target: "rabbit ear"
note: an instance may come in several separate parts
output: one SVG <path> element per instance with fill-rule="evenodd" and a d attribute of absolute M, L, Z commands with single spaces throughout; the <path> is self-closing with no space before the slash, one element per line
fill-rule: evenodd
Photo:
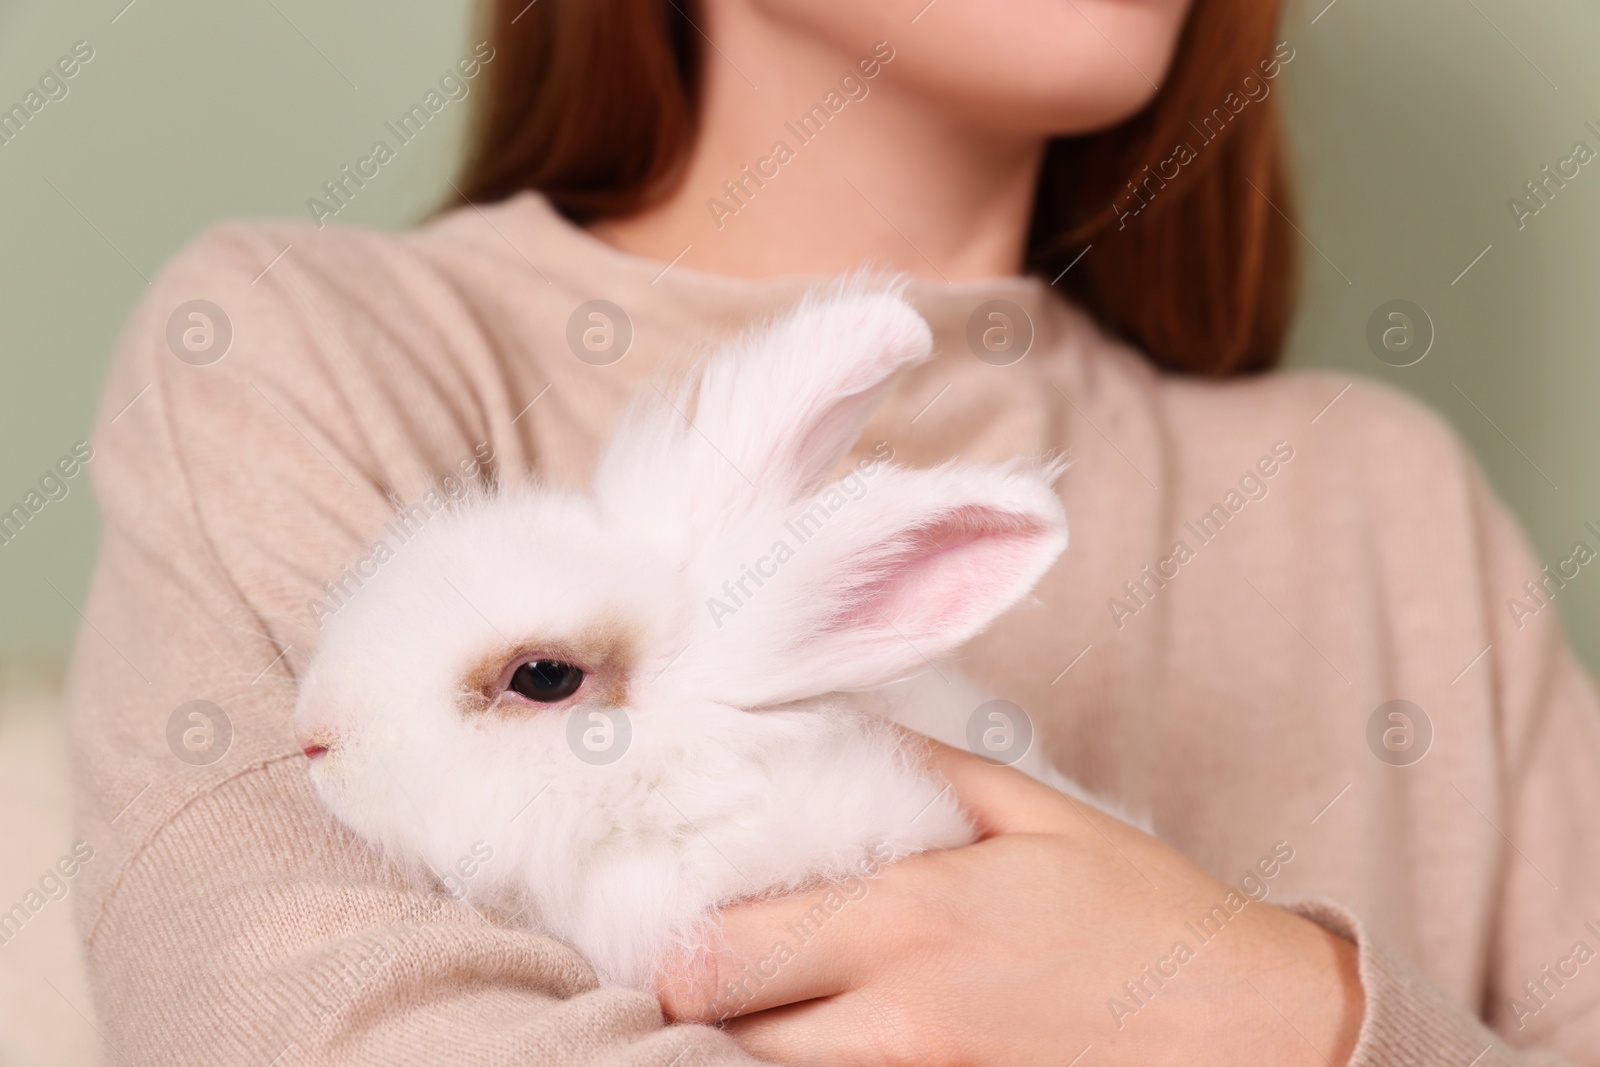
<path fill-rule="evenodd" d="M 927 324 L 896 291 L 809 295 L 793 312 L 763 333 L 735 342 L 710 360 L 691 389 L 649 398 L 658 401 L 626 419 L 602 459 L 594 482 L 600 500 L 680 513 L 687 508 L 703 516 L 724 509 L 743 511 L 755 499 L 794 501 L 808 497 L 823 484 L 847 452 L 900 369 L 929 358 L 932 338 Z"/>
<path fill-rule="evenodd" d="M 876 687 L 921 669 L 977 634 L 1030 591 L 1067 545 L 1064 511 L 1051 485 L 1061 465 L 1030 473 L 1013 464 L 917 470 L 880 468 L 850 476 L 802 507 L 783 526 L 784 536 L 752 561 L 749 545 L 735 547 L 733 581 L 724 581 L 713 563 L 698 571 L 706 587 L 721 582 L 707 602 L 709 628 L 706 687 L 733 706 L 760 707 L 835 691 Z"/>

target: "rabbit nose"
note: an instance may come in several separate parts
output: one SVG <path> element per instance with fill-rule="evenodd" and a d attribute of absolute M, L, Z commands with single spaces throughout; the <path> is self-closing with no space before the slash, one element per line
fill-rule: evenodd
<path fill-rule="evenodd" d="M 297 735 L 297 742 L 305 756 L 309 759 L 314 760 L 326 754 L 334 744 L 334 739 L 329 731 L 318 729 L 302 735 Z"/>

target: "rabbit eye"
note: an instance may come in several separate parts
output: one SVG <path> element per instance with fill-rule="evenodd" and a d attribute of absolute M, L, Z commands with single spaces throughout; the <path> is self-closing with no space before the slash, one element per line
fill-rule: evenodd
<path fill-rule="evenodd" d="M 556 703 L 572 695 L 580 686 L 584 678 L 583 670 L 571 664 L 559 660 L 543 659 L 525 662 L 515 670 L 506 688 L 532 701 L 540 703 Z"/>

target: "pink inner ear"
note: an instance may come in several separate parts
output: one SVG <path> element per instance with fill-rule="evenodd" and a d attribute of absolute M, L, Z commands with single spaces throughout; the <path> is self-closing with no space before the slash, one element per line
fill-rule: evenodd
<path fill-rule="evenodd" d="M 862 424 L 885 390 L 874 388 L 838 401 L 816 418 L 793 448 L 797 494 L 816 492 L 846 454 L 860 432 Z"/>
<path fill-rule="evenodd" d="M 1010 605 L 1023 591 L 1017 587 L 1039 563 L 1040 540 L 1049 533 L 1045 526 L 1027 515 L 978 506 L 963 506 L 944 513 L 934 522 L 913 528 L 878 547 L 879 551 L 850 570 L 870 576 L 853 585 L 850 607 L 830 619 L 823 630 L 831 632 L 888 630 L 912 641 L 935 640 L 944 646 L 967 638 Z"/>

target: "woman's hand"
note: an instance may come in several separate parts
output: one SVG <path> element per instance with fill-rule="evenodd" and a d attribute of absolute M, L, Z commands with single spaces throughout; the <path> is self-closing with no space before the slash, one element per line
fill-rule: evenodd
<path fill-rule="evenodd" d="M 1231 912 L 1249 897 L 1206 874 L 1166 844 L 1012 770 L 936 744 L 930 762 L 949 780 L 979 825 L 982 840 L 964 848 L 918 855 L 890 865 L 869 881 L 732 907 L 722 913 L 727 949 L 681 961 L 659 983 L 662 1005 L 674 1020 L 724 1023 L 748 1052 L 786 1064 L 1182 1065 L 1260 1063 L 1341 1067 L 1354 1047 L 1363 1011 L 1354 945 L 1303 918 L 1254 900 Z"/>

